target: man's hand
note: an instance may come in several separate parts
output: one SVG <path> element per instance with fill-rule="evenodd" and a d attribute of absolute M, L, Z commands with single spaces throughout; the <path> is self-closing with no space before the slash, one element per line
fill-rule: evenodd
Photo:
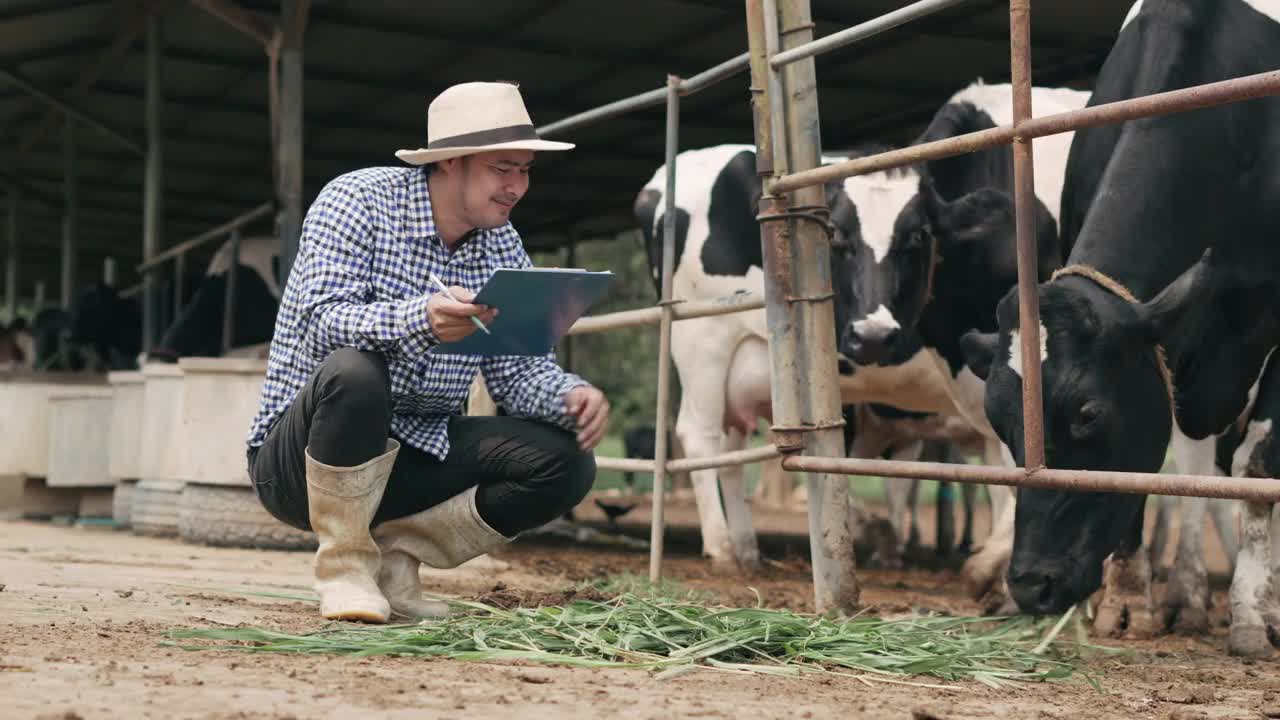
<path fill-rule="evenodd" d="M 457 301 L 451 299 L 442 292 L 434 293 L 427 303 L 428 320 L 435 335 L 443 342 L 454 342 L 462 339 L 479 330 L 468 318 L 474 315 L 487 326 L 498 314 L 497 309 L 470 303 L 476 294 L 460 286 L 450 286 L 449 290 Z"/>
<path fill-rule="evenodd" d="M 603 436 L 607 425 L 609 406 L 608 401 L 600 390 L 591 386 L 579 386 L 574 388 L 567 394 L 565 401 L 569 414 L 575 417 L 579 428 L 578 439 L 580 447 L 585 450 L 591 450 L 599 443 Z"/>

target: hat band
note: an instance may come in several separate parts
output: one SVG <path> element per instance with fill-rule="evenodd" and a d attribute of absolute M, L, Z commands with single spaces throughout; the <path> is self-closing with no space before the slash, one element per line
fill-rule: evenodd
<path fill-rule="evenodd" d="M 432 150 L 449 148 L 483 146 L 525 140 L 535 140 L 539 139 L 532 124 L 522 124 L 496 128 L 451 136 L 430 141 L 426 149 Z"/>

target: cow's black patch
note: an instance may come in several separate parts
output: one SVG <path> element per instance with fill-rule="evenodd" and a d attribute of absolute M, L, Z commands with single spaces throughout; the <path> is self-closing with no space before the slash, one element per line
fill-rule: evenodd
<path fill-rule="evenodd" d="M 930 161 L 924 164 L 924 172 L 931 176 L 939 195 L 945 200 L 954 200 L 978 188 L 994 188 L 1011 191 L 1013 184 L 1012 150 L 1007 144 L 988 149 Z M 948 103 L 941 107 L 915 144 L 920 144 L 993 128 L 997 126 L 987 112 L 966 101 Z"/>
<path fill-rule="evenodd" d="M 744 150 L 732 158 L 719 173 L 712 187 L 708 213 L 710 233 L 702 248 L 701 259 L 705 272 L 710 275 L 745 276 L 751 267 L 763 268 L 759 225 L 755 217 L 761 191 L 755 171 L 755 153 Z"/>

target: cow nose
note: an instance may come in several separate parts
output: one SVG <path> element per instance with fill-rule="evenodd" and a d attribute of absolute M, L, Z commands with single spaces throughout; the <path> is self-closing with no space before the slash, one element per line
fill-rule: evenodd
<path fill-rule="evenodd" d="M 857 364 L 876 364 L 886 362 L 890 360 L 893 348 L 899 337 L 899 329 L 886 327 L 858 327 L 858 323 L 851 323 L 848 329 L 847 353 Z"/>
<path fill-rule="evenodd" d="M 1060 614 L 1074 602 L 1065 579 L 1056 573 L 1040 571 L 1009 577 L 1009 589 L 1015 602 L 1021 611 L 1032 614 L 1041 615 Z"/>

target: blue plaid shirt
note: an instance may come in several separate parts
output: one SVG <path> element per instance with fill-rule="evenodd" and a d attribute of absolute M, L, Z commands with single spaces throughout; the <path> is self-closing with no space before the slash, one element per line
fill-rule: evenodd
<path fill-rule="evenodd" d="M 426 351 L 439 342 L 428 322 L 427 303 L 434 290 L 427 278 L 431 270 L 445 283 L 478 292 L 497 269 L 530 267 L 532 263 L 512 225 L 474 233 L 451 253 L 438 234 L 433 220 L 426 173 L 420 166 L 361 169 L 335 178 L 319 194 L 304 219 L 298 254 L 284 291 L 275 326 L 261 402 L 246 442 L 259 447 L 272 427 L 327 356 L 345 346 L 384 353 L 389 369 L 393 410 L 390 430 L 405 442 L 442 459 L 449 453 L 448 417 L 463 410 L 468 388 L 478 370 L 494 400 L 513 416 L 541 418 L 573 431 L 576 421 L 567 414 L 564 397 L 570 389 L 588 383 L 558 367 L 553 353 L 539 357 L 435 356 Z"/>

